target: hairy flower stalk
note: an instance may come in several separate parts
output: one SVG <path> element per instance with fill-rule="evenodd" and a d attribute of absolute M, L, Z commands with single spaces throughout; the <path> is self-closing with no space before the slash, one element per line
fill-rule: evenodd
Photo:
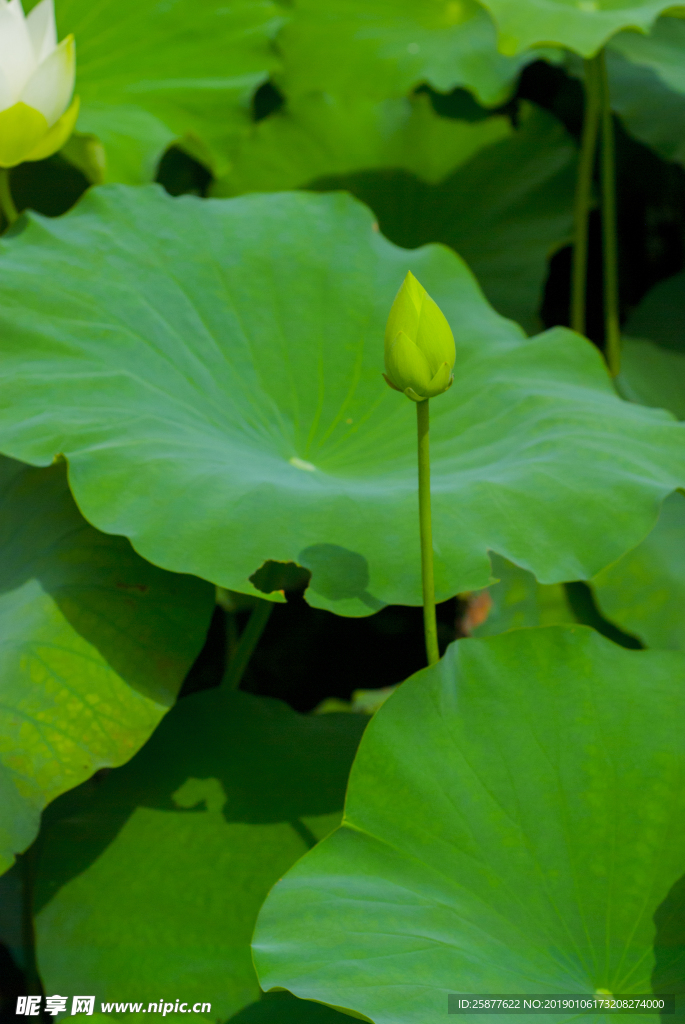
<path fill-rule="evenodd" d="M 453 383 L 453 368 L 456 356 L 453 334 L 443 313 L 416 278 L 409 271 L 396 297 L 390 312 L 385 333 L 385 379 L 389 386 L 403 393 L 417 405 L 419 510 L 425 640 L 428 664 L 435 664 L 439 659 L 435 599 L 430 492 L 429 421 L 429 399 L 445 392 Z"/>
<path fill-rule="evenodd" d="M 0 198 L 5 216 L 10 221 L 16 217 L 7 180 L 7 169 L 26 161 L 42 160 L 61 148 L 72 133 L 78 113 L 79 102 L 77 97 L 72 100 L 75 76 L 75 43 L 71 34 L 58 45 L 53 0 L 43 0 L 25 17 L 20 0 L 0 0 L 0 166 L 4 180 L 0 186 Z"/>

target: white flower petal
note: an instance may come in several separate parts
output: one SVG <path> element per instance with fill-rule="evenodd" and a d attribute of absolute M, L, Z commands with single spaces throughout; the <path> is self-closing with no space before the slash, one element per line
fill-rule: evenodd
<path fill-rule="evenodd" d="M 35 68 L 36 62 L 20 0 L 11 0 L 10 4 L 3 0 L 0 10 L 0 67 L 11 89 L 14 100 L 18 99 L 19 95 Z"/>
<path fill-rule="evenodd" d="M 0 69 L 0 111 L 1 111 L 13 105 L 15 101 L 8 81 L 4 73 Z"/>
<path fill-rule="evenodd" d="M 37 68 L 27 83 L 18 99 L 41 112 L 45 117 L 49 126 L 53 125 L 67 108 L 73 92 L 75 76 L 75 48 L 73 36 L 67 36 Z"/>
<path fill-rule="evenodd" d="M 7 5 L 10 10 L 14 16 L 21 20 L 25 20 L 25 16 L 22 5 L 21 0 L 9 0 Z"/>
<path fill-rule="evenodd" d="M 37 64 L 41 62 L 57 47 L 57 34 L 54 9 L 54 0 L 42 0 L 33 9 L 26 18 L 27 29 L 33 48 Z"/>

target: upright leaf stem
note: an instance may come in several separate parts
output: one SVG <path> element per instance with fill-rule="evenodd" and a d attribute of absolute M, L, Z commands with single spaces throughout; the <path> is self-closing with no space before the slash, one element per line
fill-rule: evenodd
<path fill-rule="evenodd" d="M 18 213 L 12 196 L 10 184 L 9 172 L 9 168 L 0 167 L 0 209 L 8 226 L 12 225 L 18 217 Z"/>
<path fill-rule="evenodd" d="M 601 80 L 597 58 L 585 60 L 585 107 L 574 204 L 574 236 L 571 299 L 571 327 L 579 333 L 586 334 L 586 304 L 589 216 L 592 198 L 592 184 L 602 101 Z"/>
<path fill-rule="evenodd" d="M 418 459 L 419 510 L 422 572 L 424 627 L 426 649 L 428 664 L 432 665 L 439 661 L 435 599 L 430 486 L 429 417 L 429 399 L 417 403 Z"/>
<path fill-rule="evenodd" d="M 268 621 L 273 607 L 272 602 L 260 599 L 251 612 L 249 620 L 239 638 L 237 646 L 225 670 L 221 685 L 224 689 L 233 690 L 238 689 L 246 668 Z"/>
<path fill-rule="evenodd" d="M 604 304 L 605 320 L 605 355 L 609 370 L 614 378 L 618 375 L 620 368 L 620 337 L 616 200 L 615 155 L 614 129 L 605 54 L 603 49 L 595 59 L 598 66 L 601 91 L 601 184 L 602 206 L 603 262 Z"/>

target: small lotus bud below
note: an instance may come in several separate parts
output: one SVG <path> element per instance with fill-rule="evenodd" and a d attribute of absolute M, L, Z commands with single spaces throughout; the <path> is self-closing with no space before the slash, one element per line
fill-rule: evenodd
<path fill-rule="evenodd" d="M 390 387 L 402 392 L 413 401 L 419 402 L 440 395 L 453 384 L 453 368 L 456 356 L 453 334 L 443 313 L 416 278 L 409 271 L 392 305 L 385 332 L 385 378 Z"/>

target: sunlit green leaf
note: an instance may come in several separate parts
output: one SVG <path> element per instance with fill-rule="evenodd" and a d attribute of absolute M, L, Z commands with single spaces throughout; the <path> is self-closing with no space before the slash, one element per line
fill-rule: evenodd
<path fill-rule="evenodd" d="M 192 1020 L 222 1021 L 260 995 L 248 948 L 257 912 L 270 887 L 309 847 L 338 824 L 349 768 L 367 719 L 357 715 L 302 716 L 276 700 L 214 689 L 182 699 L 169 713 L 146 746 L 128 765 L 67 795 L 50 807 L 41 835 L 36 886 L 37 956 L 46 991 L 94 993 L 97 1002 L 143 1003 L 143 1012 L 108 1010 L 114 1020 L 147 1020 L 150 1003 L 178 999 L 189 1004 L 211 1002 L 211 1012 L 193 1015 Z M 180 1013 L 166 1013 L 166 1021 L 188 1019 Z"/>
<path fill-rule="evenodd" d="M 92 190 L 71 215 L 53 221 L 32 215 L 24 232 L 0 242 L 0 325 L 3 341 L 3 374 L 0 380 L 0 451 L 40 465 L 64 452 L 74 493 L 87 518 L 101 529 L 130 537 L 136 549 L 159 566 L 200 576 L 233 590 L 255 593 L 248 579 L 264 561 L 297 562 L 313 572 L 307 600 L 345 615 L 367 615 L 386 603 L 420 604 L 421 590 L 417 517 L 414 407 L 381 379 L 384 325 L 397 288 L 410 268 L 448 316 L 457 344 L 454 387 L 432 404 L 433 508 L 438 600 L 489 585 L 489 549 L 532 571 L 542 583 L 588 578 L 639 542 L 656 520 L 661 499 L 685 481 L 684 427 L 662 412 L 619 400 L 596 348 L 562 328 L 531 339 L 490 309 L 462 261 L 440 245 L 409 252 L 394 247 L 375 229 L 372 213 L 345 194 L 280 193 L 227 200 L 172 199 L 159 190 L 108 186 Z"/>
<path fill-rule="evenodd" d="M 632 0 L 619 6 L 612 0 L 519 0 L 484 0 L 484 6 L 493 14 L 498 30 L 498 46 L 504 54 L 520 54 L 531 46 L 542 44 L 557 44 L 587 57 L 594 56 L 607 40 L 622 29 L 632 28 L 648 31 L 659 15 L 664 11 L 675 6 L 667 0 Z"/>
<path fill-rule="evenodd" d="M 60 37 L 74 32 L 77 50 L 77 90 L 82 103 L 77 130 L 100 138 L 106 153 L 105 179 L 135 183 L 152 180 L 161 154 L 177 138 L 213 170 L 223 172 L 227 165 L 227 148 L 250 124 L 249 107 L 251 95 L 276 65 L 271 42 L 284 18 L 281 10 L 270 0 L 234 0 L 230 4 L 217 0 L 202 3 L 186 0 L 161 5 L 154 0 L 55 0 Z"/>
<path fill-rule="evenodd" d="M 277 80 L 289 97 L 321 91 L 339 95 L 362 95 L 379 99 L 404 96 L 414 87 L 424 82 L 445 93 L 459 86 L 469 88 L 485 105 L 501 104 L 511 92 L 520 70 L 539 55 L 532 51 L 511 59 L 498 52 L 494 27 L 488 13 L 474 0 L 329 0 L 325 5 L 315 0 L 296 0 L 292 19 L 279 36 L 279 46 L 285 64 Z"/>
<path fill-rule="evenodd" d="M 685 844 L 681 823 L 685 807 L 683 730 L 685 726 L 685 660 L 679 652 L 626 651 L 584 626 L 516 630 L 485 640 L 463 640 L 452 646 L 439 665 L 418 674 L 398 688 L 369 723 L 350 777 L 343 825 L 305 857 L 274 887 L 260 914 L 252 946 L 262 987 L 286 987 L 296 995 L 351 1009 L 378 1024 L 438 1024 L 446 1019 L 448 993 L 571 993 L 591 997 L 600 988 L 612 993 L 681 992 L 684 978 L 676 972 L 662 988 L 663 976 L 678 955 L 673 922 L 682 911 Z M 561 1013 L 550 1019 L 569 1020 L 573 1014 Z M 592 1013 L 586 1020 L 610 1019 Z"/>
<path fill-rule="evenodd" d="M 375 168 L 402 168 L 429 182 L 438 182 L 485 146 L 512 134 L 508 117 L 496 116 L 472 122 L 441 117 L 436 114 L 427 95 L 381 101 L 357 97 L 340 99 L 319 92 L 294 99 L 287 108 L 255 124 L 234 158 L 229 173 L 214 186 L 214 195 L 232 195 L 253 191 L 274 191 L 301 187 L 321 177 Z"/>
<path fill-rule="evenodd" d="M 135 753 L 173 702 L 180 683 L 202 645 L 214 602 L 212 588 L 200 580 L 168 574 L 142 560 L 123 538 L 103 535 L 84 522 L 69 493 L 63 463 L 41 470 L 0 459 L 0 491 L 2 495 L 0 631 L 0 871 L 12 864 L 12 854 L 26 848 L 37 832 L 41 809 L 51 800 L 104 766 L 121 764 Z"/>

